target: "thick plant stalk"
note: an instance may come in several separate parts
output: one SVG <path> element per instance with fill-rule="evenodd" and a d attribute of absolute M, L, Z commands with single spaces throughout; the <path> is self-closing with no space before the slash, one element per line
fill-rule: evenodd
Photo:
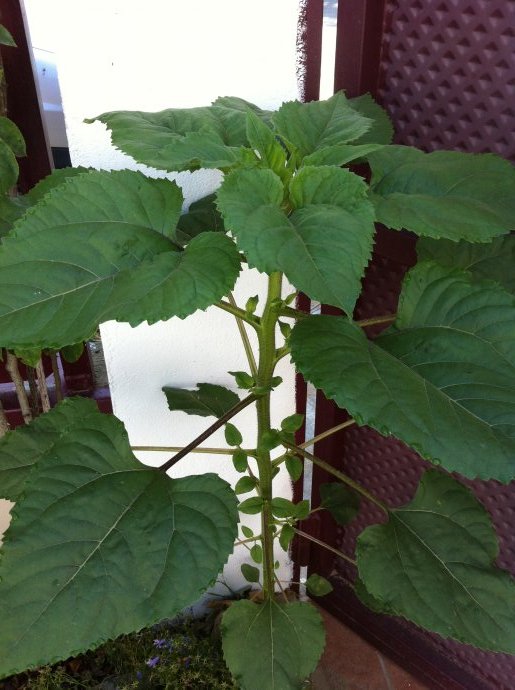
<path fill-rule="evenodd" d="M 27 425 L 33 418 L 33 417 L 27 394 L 25 389 L 24 382 L 19 371 L 18 361 L 15 355 L 11 352 L 7 352 L 6 361 L 6 369 L 10 376 L 15 388 L 24 421 Z"/>
<path fill-rule="evenodd" d="M 9 424 L 2 404 L 0 400 L 0 438 L 4 436 L 9 430 Z"/>
<path fill-rule="evenodd" d="M 261 524 L 263 559 L 263 594 L 265 599 L 273 599 L 275 588 L 273 546 L 274 542 L 273 519 L 271 504 L 273 496 L 272 491 L 272 465 L 269 451 L 261 441 L 271 429 L 270 420 L 270 393 L 268 392 L 256 401 L 258 429 L 257 440 L 257 461 L 259 473 L 259 487 L 263 505 L 261 513 Z M 259 346 L 259 362 L 258 367 L 257 386 L 266 388 L 270 386 L 275 364 L 275 334 L 276 326 L 279 315 L 282 273 L 272 273 L 269 278 L 267 301 L 261 319 L 260 328 L 258 332 Z"/>
<path fill-rule="evenodd" d="M 43 413 L 48 412 L 51 408 L 46 381 L 46 378 L 41 358 L 37 364 L 35 368 L 37 377 L 37 384 Z"/>

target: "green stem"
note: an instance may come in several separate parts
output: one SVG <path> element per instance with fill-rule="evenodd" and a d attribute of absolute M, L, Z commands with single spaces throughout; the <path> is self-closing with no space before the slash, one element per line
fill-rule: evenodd
<path fill-rule="evenodd" d="M 201 434 L 197 437 L 174 456 L 158 468 L 159 471 L 165 472 L 198 446 L 233 417 L 246 407 L 256 400 L 256 396 L 252 394 L 242 400 L 227 412 Z"/>
<path fill-rule="evenodd" d="M 299 319 L 304 318 L 310 315 L 309 313 L 286 306 L 282 306 L 279 311 L 279 315 L 284 317 L 289 318 Z"/>
<path fill-rule="evenodd" d="M 377 317 L 373 317 L 366 319 L 361 320 L 356 322 L 357 325 L 363 328 L 369 326 L 386 323 L 392 322 L 397 318 L 397 314 L 390 314 Z"/>
<path fill-rule="evenodd" d="M 258 373 L 257 366 L 251 344 L 245 328 L 243 320 L 240 316 L 235 316 L 237 325 L 247 358 L 252 376 L 256 380 Z M 229 302 L 234 308 L 238 309 L 237 305 L 231 292 L 228 297 Z"/>
<path fill-rule="evenodd" d="M 355 424 L 356 423 L 354 419 L 350 419 L 323 432 L 312 438 L 307 440 L 298 446 L 303 449 L 315 444 L 320 441 L 326 438 L 335 433 Z"/>
<path fill-rule="evenodd" d="M 214 305 L 221 309 L 246 322 L 257 330 L 260 324 L 260 318 L 255 316 L 250 315 L 242 309 L 236 306 L 233 306 L 231 303 L 221 300 Z"/>
<path fill-rule="evenodd" d="M 350 563 L 355 566 L 357 565 L 356 561 L 334 548 L 322 541 L 296 528 L 293 528 L 296 533 L 300 536 L 320 546 L 333 553 L 342 559 Z"/>
<path fill-rule="evenodd" d="M 177 453 L 182 451 L 185 446 L 160 446 L 132 445 L 131 448 L 134 451 L 165 452 L 172 452 Z M 234 453 L 235 448 L 223 448 L 215 447 L 217 448 L 205 447 L 196 447 L 189 452 L 196 453 L 230 455 Z M 253 449 L 242 449 L 248 454 L 254 452 Z"/>
<path fill-rule="evenodd" d="M 300 447 L 283 441 L 284 446 L 296 452 L 312 462 L 312 463 L 331 474 L 379 507 L 389 516 L 389 510 L 387 505 L 368 491 L 360 484 L 341 472 L 337 470 L 329 464 Z"/>
<path fill-rule="evenodd" d="M 260 493 L 263 499 L 263 507 L 261 517 L 262 527 L 263 571 L 263 593 L 266 600 L 274 597 L 274 559 L 273 552 L 274 534 L 272 530 L 273 518 L 271 510 L 272 492 L 272 465 L 269 451 L 263 448 L 261 441 L 264 434 L 270 431 L 270 392 L 258 399 L 256 403 L 257 415 L 257 450 L 257 459 L 260 487 Z M 275 364 L 275 353 L 276 349 L 275 336 L 276 326 L 279 315 L 279 302 L 281 294 L 282 273 L 274 272 L 269 277 L 267 299 L 261 319 L 261 326 L 258 331 L 259 349 L 259 361 L 256 385 L 266 387 L 270 386 Z"/>

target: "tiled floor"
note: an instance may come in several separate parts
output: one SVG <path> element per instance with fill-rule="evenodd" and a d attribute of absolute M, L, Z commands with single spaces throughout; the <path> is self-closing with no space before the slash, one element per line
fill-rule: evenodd
<path fill-rule="evenodd" d="M 423 685 L 404 670 L 383 655 L 371 645 L 322 609 L 321 611 L 325 621 L 327 638 L 326 648 L 318 668 L 312 676 L 313 690 L 428 690 L 427 686 Z"/>

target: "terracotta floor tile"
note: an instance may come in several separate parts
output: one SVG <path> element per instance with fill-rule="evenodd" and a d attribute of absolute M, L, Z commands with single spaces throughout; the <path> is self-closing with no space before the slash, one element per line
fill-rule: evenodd
<path fill-rule="evenodd" d="M 326 625 L 327 641 L 325 652 L 317 669 L 311 678 L 313 690 L 427 690 L 427 687 L 415 679 L 406 671 L 380 653 L 375 648 L 337 620 L 325 611 L 321 610 Z"/>

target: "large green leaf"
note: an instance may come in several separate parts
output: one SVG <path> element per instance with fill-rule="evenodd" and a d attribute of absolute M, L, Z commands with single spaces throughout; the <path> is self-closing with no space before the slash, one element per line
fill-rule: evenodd
<path fill-rule="evenodd" d="M 8 192 L 17 182 L 19 170 L 15 155 L 9 145 L 0 138 L 0 194 Z"/>
<path fill-rule="evenodd" d="M 162 389 L 166 396 L 170 411 L 183 411 L 188 414 L 203 416 L 214 416 L 218 419 L 227 412 L 239 402 L 239 398 L 236 393 L 222 386 L 206 383 L 197 383 L 197 390 L 190 390 L 177 388 L 166 386 Z"/>
<path fill-rule="evenodd" d="M 15 222 L 19 218 L 32 206 L 42 199 L 47 193 L 66 181 L 71 177 L 88 172 L 88 168 L 78 167 L 76 168 L 63 168 L 53 170 L 50 174 L 35 185 L 26 195 L 9 198 L 8 196 L 0 198 L 0 237 L 10 232 Z"/>
<path fill-rule="evenodd" d="M 116 418 L 93 411 L 96 403 L 83 401 L 68 400 L 46 416 L 59 415 L 62 408 L 68 407 L 69 430 L 56 432 L 50 447 L 44 434 L 38 459 L 24 487 L 23 496 L 15 508 L 13 520 L 6 536 L 0 570 L 0 677 L 38 665 L 62 659 L 121 634 L 140 629 L 179 612 L 213 582 L 232 549 L 238 522 L 235 496 L 228 484 L 213 474 L 171 479 L 163 472 L 143 466 L 133 457 L 125 430 Z"/>
<path fill-rule="evenodd" d="M 394 131 L 393 125 L 385 109 L 376 103 L 369 93 L 360 96 L 348 99 L 348 103 L 352 108 L 365 117 L 372 121 L 371 127 L 353 143 L 358 145 L 373 144 L 380 144 L 387 145 L 392 142 Z"/>
<path fill-rule="evenodd" d="M 279 135 L 295 147 L 301 158 L 324 148 L 356 140 L 369 130 L 372 125 L 372 121 L 362 115 L 350 105 L 343 93 L 339 92 L 327 100 L 302 103 L 295 101 L 285 102 L 273 117 L 273 121 Z"/>
<path fill-rule="evenodd" d="M 180 213 L 181 194 L 174 184 L 166 180 L 154 180 L 130 171 L 94 172 L 75 177 L 46 195 L 19 221 L 0 249 L 0 325 L 3 346 L 57 348 L 88 338 L 100 322 L 109 319 L 125 320 L 133 324 L 178 316 L 182 318 L 217 301 L 232 288 L 239 271 L 239 256 L 234 244 L 225 234 L 209 233 L 196 237 L 183 252 L 168 238 Z"/>
<path fill-rule="evenodd" d="M 104 123 L 111 132 L 112 142 L 116 147 L 133 157 L 138 162 L 160 169 L 170 171 L 193 170 L 201 168 L 215 168 L 226 169 L 243 162 L 255 159 L 254 153 L 242 147 L 247 146 L 246 133 L 246 113 L 240 110 L 216 105 L 216 106 L 181 109 L 169 109 L 155 113 L 136 111 L 121 111 L 109 112 L 85 121 L 89 123 L 99 120 Z"/>
<path fill-rule="evenodd" d="M 224 231 L 223 220 L 215 204 L 216 194 L 211 194 L 190 204 L 188 211 L 181 215 L 178 221 L 174 238 L 179 244 L 184 245 L 188 243 L 192 238 L 203 232 L 212 231 Z"/>
<path fill-rule="evenodd" d="M 323 316 L 304 319 L 294 329 L 290 338 L 293 360 L 304 376 L 338 404 L 349 411 L 359 424 L 367 424 L 385 435 L 394 435 L 412 447 L 428 460 L 469 477 L 494 478 L 506 483 L 515 477 L 515 373 L 506 353 L 510 347 L 496 347 L 496 335 L 514 327 L 503 320 L 506 309 L 511 316 L 514 309 L 491 293 L 476 302 L 478 311 L 474 314 L 471 299 L 459 317 L 460 283 L 456 278 L 456 326 L 449 325 L 435 313 L 435 325 L 414 326 L 399 334 L 381 337 L 377 343 L 368 340 L 361 329 L 344 318 Z M 436 300 L 442 295 L 430 281 L 426 291 Z M 443 303 L 440 316 L 453 316 L 450 304 Z M 478 333 L 473 330 L 474 315 L 479 320 Z M 496 327 L 496 315 L 502 322 Z"/>
<path fill-rule="evenodd" d="M 219 97 L 214 101 L 212 105 L 236 110 L 246 114 L 249 110 L 255 114 L 268 125 L 271 126 L 273 112 L 271 111 L 262 109 L 256 105 L 239 97 L 229 96 L 224 97 Z"/>
<path fill-rule="evenodd" d="M 15 123 L 6 117 L 0 115 L 0 138 L 9 146 L 16 157 L 21 157 L 26 155 L 26 151 L 25 142 L 19 129 Z"/>
<path fill-rule="evenodd" d="M 225 613 L 222 620 L 222 641 L 225 660 L 238 685 L 244 690 L 297 690 L 301 688 L 306 677 L 315 669 L 324 647 L 324 630 L 321 617 L 314 607 L 307 603 L 299 602 L 285 604 L 270 600 L 260 604 L 248 601 L 235 601 Z"/>
<path fill-rule="evenodd" d="M 0 239 L 2 238 L 10 232 L 16 220 L 22 216 L 26 211 L 29 205 L 29 204 L 25 196 L 14 197 L 10 197 L 6 195 L 0 195 Z"/>
<path fill-rule="evenodd" d="M 447 240 L 436 240 L 429 238 L 420 238 L 417 244 L 417 253 L 420 260 L 433 260 L 442 265 L 462 269 L 470 272 L 474 279 L 482 280 L 484 279 L 496 281 L 515 297 L 515 235 L 512 234 L 495 238 L 491 243 L 485 244 L 470 243 L 463 241 L 457 243 Z"/>
<path fill-rule="evenodd" d="M 438 151 L 428 154 L 413 148 L 401 146 L 388 146 L 368 156 L 372 168 L 371 197 L 376 209 L 377 220 L 394 229 L 409 229 L 420 235 L 455 240 L 463 239 L 476 242 L 487 242 L 496 236 L 508 233 L 514 227 L 515 207 L 515 169 L 506 161 L 491 154 L 469 154 L 457 152 Z"/>
<path fill-rule="evenodd" d="M 431 470 L 423 476 L 415 498 L 406 506 L 391 511 L 387 524 L 368 527 L 359 537 L 356 552 L 359 574 L 376 607 L 380 601 L 385 612 L 406 617 L 424 628 L 478 647 L 498 652 L 515 653 L 515 581 L 508 573 L 493 565 L 498 553 L 496 536 L 488 514 L 467 488 L 440 472 Z"/>
<path fill-rule="evenodd" d="M 72 404 L 61 405 L 53 409 L 52 414 L 45 414 L 38 417 L 30 424 L 8 433 L 0 439 L 0 497 L 16 502 L 22 493 L 25 481 L 35 462 L 45 453 L 51 452 L 52 448 L 83 425 L 88 425 L 91 418 L 96 419 L 98 412 L 89 400 L 77 398 Z"/>
<path fill-rule="evenodd" d="M 234 233 L 241 248 L 246 254 L 250 264 L 265 272 L 282 271 L 294 285 L 314 299 L 340 307 L 351 313 L 361 288 L 360 281 L 370 256 L 374 231 L 373 210 L 366 198 L 366 186 L 362 179 L 346 170 L 327 166 L 303 168 L 293 179 L 290 186 L 290 200 L 293 211 L 289 216 L 282 206 L 284 193 L 282 182 L 272 171 L 259 169 L 234 171 L 224 181 L 218 193 L 218 203 L 228 228 Z"/>
<path fill-rule="evenodd" d="M 341 144 L 323 148 L 316 151 L 303 159 L 303 165 L 309 165 L 318 166 L 327 165 L 342 166 L 361 158 L 366 158 L 369 154 L 381 149 L 384 145 L 371 143 L 359 145 L 349 144 Z"/>

